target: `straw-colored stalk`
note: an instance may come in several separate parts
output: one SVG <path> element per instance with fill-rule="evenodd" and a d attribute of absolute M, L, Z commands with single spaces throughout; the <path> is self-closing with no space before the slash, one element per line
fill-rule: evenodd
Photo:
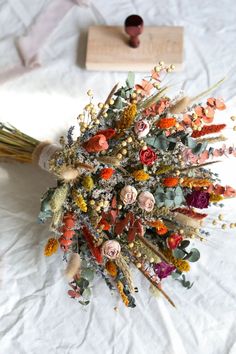
<path fill-rule="evenodd" d="M 32 163 L 32 154 L 36 147 L 40 142 L 37 140 L 23 133 L 14 127 L 10 125 L 6 125 L 0 122 L 0 159 L 6 161 L 10 160 L 22 162 L 27 163 Z"/>

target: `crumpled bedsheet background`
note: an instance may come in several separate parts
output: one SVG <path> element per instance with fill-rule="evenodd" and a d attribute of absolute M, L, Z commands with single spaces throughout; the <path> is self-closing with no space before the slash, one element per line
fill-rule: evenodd
<path fill-rule="evenodd" d="M 178 307 L 174 310 L 162 297 L 156 298 L 150 295 L 148 282 L 134 270 L 136 284 L 139 288 L 136 309 L 126 309 L 116 295 L 111 295 L 103 280 L 95 279 L 91 304 L 85 309 L 67 296 L 68 286 L 63 276 L 62 252 L 47 258 L 43 257 L 43 248 L 48 237 L 48 225 L 36 224 L 40 197 L 47 187 L 56 183 L 52 177 L 35 166 L 1 163 L 0 169 L 0 354 L 151 354 L 236 354 L 236 232 L 232 229 L 223 230 L 212 227 L 211 222 L 220 211 L 216 208 L 212 210 L 208 228 L 212 235 L 207 242 L 195 243 L 201 251 L 201 260 L 192 266 L 192 270 L 188 277 L 195 282 L 191 290 L 186 290 L 176 281 L 169 279 L 162 283 Z M 185 62 L 183 71 L 172 75 L 168 80 L 175 90 L 183 89 L 190 95 L 195 95 L 228 74 L 228 78 L 216 94 L 225 98 L 229 108 L 217 118 L 233 127 L 229 117 L 236 114 L 236 78 L 235 69 L 236 47 L 236 4 L 234 0 L 207 0 L 203 2 L 191 0 L 125 0 L 94 0 L 91 8 L 74 7 L 66 16 L 49 40 L 43 51 L 43 67 L 0 86 L 0 120 L 10 123 L 37 138 L 56 140 L 75 120 L 86 100 L 86 91 L 92 87 L 99 102 L 103 100 L 113 85 L 118 81 L 122 83 L 126 77 L 126 73 L 88 72 L 83 68 L 87 27 L 92 24 L 122 24 L 125 18 L 132 13 L 140 13 L 147 25 L 183 25 L 185 29 Z M 14 43 L 16 36 L 22 35 L 49 1 L 43 0 L 0 0 L 0 72 L 20 62 Z M 223 183 L 236 187 L 236 158 L 230 158 L 213 168 L 222 176 Z M 227 223 L 236 221 L 235 200 L 226 200 L 223 212 Z M 228 129 L 229 144 L 235 141 L 235 133 Z M 113 311 L 115 306 L 119 308 L 118 312 Z"/>

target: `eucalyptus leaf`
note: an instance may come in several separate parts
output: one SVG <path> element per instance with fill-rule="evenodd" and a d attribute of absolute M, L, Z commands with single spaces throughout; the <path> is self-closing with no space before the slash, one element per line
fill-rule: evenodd
<path fill-rule="evenodd" d="M 172 272 L 171 276 L 172 276 L 173 279 L 178 279 L 180 277 L 181 273 L 177 272 Z"/>
<path fill-rule="evenodd" d="M 185 260 L 188 260 L 192 255 L 194 253 L 190 252 L 188 254 L 187 253 L 183 259 Z"/>
<path fill-rule="evenodd" d="M 88 268 L 84 269 L 83 269 L 81 273 L 81 276 L 89 281 L 92 281 L 94 278 L 94 271 Z"/>
<path fill-rule="evenodd" d="M 88 305 L 90 301 L 86 300 L 88 301 L 79 301 L 80 304 L 86 306 Z"/>
<path fill-rule="evenodd" d="M 118 96 L 115 101 L 113 107 L 117 109 L 122 109 L 123 108 L 123 104 L 122 100 L 120 96 Z"/>
<path fill-rule="evenodd" d="M 186 143 L 189 148 L 191 149 L 195 148 L 195 147 L 197 144 L 195 140 L 189 136 L 186 138 Z"/>
<path fill-rule="evenodd" d="M 130 88 L 133 88 L 134 86 L 135 80 L 135 76 L 134 72 L 128 72 L 128 76 L 126 81 L 126 85 Z"/>
<path fill-rule="evenodd" d="M 185 255 L 185 252 L 182 250 L 178 248 L 177 248 L 172 251 L 174 252 L 172 252 L 174 257 L 178 259 L 183 259 Z"/>
<path fill-rule="evenodd" d="M 91 296 L 91 289 L 90 288 L 86 288 L 83 292 L 82 295 L 85 299 L 89 299 Z"/>
<path fill-rule="evenodd" d="M 76 284 L 82 289 L 84 289 L 88 287 L 89 285 L 89 281 L 86 279 L 81 277 L 80 279 L 76 280 Z"/>
<path fill-rule="evenodd" d="M 177 195 L 176 197 L 175 195 L 174 202 L 175 206 L 178 206 L 182 204 L 183 200 L 183 198 L 182 197 Z"/>
<path fill-rule="evenodd" d="M 190 261 L 188 262 L 195 262 L 199 260 L 200 258 L 200 252 L 197 250 L 199 249 L 193 248 L 191 250 L 192 255 L 191 256 L 188 260 Z"/>
<path fill-rule="evenodd" d="M 174 203 L 174 201 L 169 199 L 166 199 L 164 202 L 165 206 L 168 208 L 172 207 Z"/>
<path fill-rule="evenodd" d="M 183 240 L 179 246 L 178 247 L 182 249 L 184 249 L 188 247 L 190 243 L 190 241 L 188 240 Z"/>
<path fill-rule="evenodd" d="M 192 153 L 197 155 L 205 151 L 207 146 L 207 142 L 203 142 L 205 143 L 199 143 L 193 148 L 192 149 Z"/>
<path fill-rule="evenodd" d="M 164 135 L 158 135 L 160 136 L 150 137 L 146 138 L 146 143 L 151 146 L 160 150 L 162 150 L 166 151 L 168 149 L 169 143 L 167 139 Z"/>
<path fill-rule="evenodd" d="M 183 193 L 182 188 L 179 186 L 177 186 L 175 190 L 175 194 L 177 195 L 181 195 L 182 197 Z"/>

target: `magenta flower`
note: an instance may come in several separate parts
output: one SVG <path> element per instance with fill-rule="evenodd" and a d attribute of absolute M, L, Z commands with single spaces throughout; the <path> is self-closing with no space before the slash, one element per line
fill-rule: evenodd
<path fill-rule="evenodd" d="M 161 280 L 162 279 L 168 277 L 175 269 L 176 268 L 172 265 L 167 263 L 163 261 L 154 265 L 154 270 L 155 272 Z"/>

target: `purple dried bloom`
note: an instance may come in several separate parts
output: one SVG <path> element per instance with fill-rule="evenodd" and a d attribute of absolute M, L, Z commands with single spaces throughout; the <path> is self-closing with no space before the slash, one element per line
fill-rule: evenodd
<path fill-rule="evenodd" d="M 210 194 L 206 192 L 200 191 L 192 191 L 192 193 L 187 195 L 186 198 L 187 205 L 190 206 L 195 207 L 200 209 L 207 208 L 209 204 Z"/>
<path fill-rule="evenodd" d="M 167 264 L 167 263 L 163 261 L 154 265 L 154 270 L 156 274 L 157 274 L 160 279 L 166 278 L 168 276 L 175 270 L 175 266 L 171 265 L 172 264 Z"/>

